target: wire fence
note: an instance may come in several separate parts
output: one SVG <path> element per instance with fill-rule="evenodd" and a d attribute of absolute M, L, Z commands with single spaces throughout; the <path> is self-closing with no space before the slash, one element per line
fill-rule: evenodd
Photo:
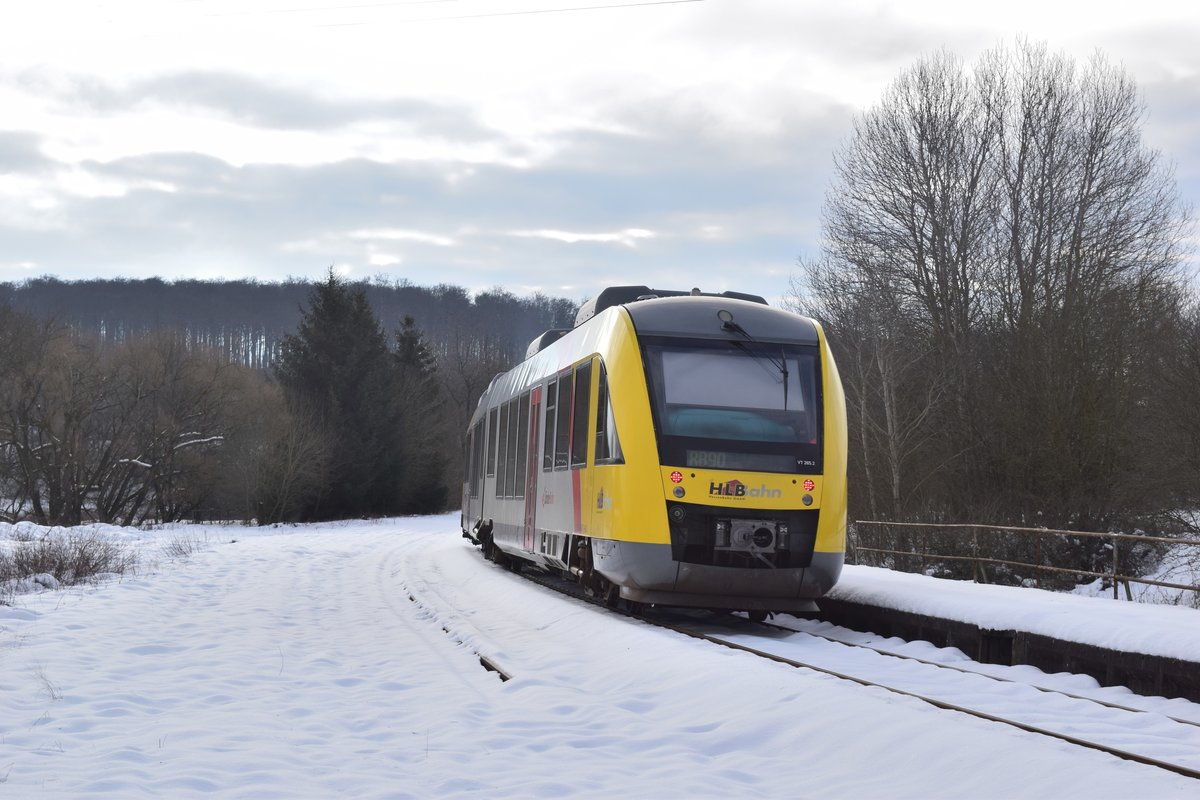
<path fill-rule="evenodd" d="M 1200 540 L 1146 535 L 962 523 L 931 523 L 858 520 L 848 542 L 847 555 L 850 563 L 883 566 L 902 571 L 927 573 L 932 569 L 945 569 L 948 563 L 969 566 L 971 579 L 981 583 L 995 582 L 988 572 L 989 568 L 1032 571 L 1034 585 L 1039 586 L 1046 575 L 1070 575 L 1102 579 L 1111 582 L 1113 599 L 1119 599 L 1119 587 L 1123 585 L 1126 599 L 1133 601 L 1131 583 L 1200 593 L 1200 585 L 1177 583 L 1123 574 L 1123 547 L 1127 562 L 1135 548 L 1164 545 L 1200 548 Z M 987 539 L 986 534 L 1018 534 L 1019 541 Z M 1082 546 L 1082 540 L 1105 540 L 1105 546 L 1099 549 Z M 1097 564 L 1099 551 L 1108 553 L 1107 565 Z M 1088 562 L 1090 569 L 1079 566 L 1081 560 Z M 1194 562 L 1200 564 L 1199 548 Z"/>

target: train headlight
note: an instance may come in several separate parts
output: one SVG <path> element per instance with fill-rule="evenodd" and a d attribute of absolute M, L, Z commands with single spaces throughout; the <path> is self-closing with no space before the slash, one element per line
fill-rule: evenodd
<path fill-rule="evenodd" d="M 718 519 L 715 523 L 715 546 L 727 548 L 730 546 L 730 520 Z"/>
<path fill-rule="evenodd" d="M 765 550 L 770 548 L 774 542 L 775 534 L 769 527 L 761 526 L 754 530 L 751 539 L 754 546 L 760 549 Z"/>

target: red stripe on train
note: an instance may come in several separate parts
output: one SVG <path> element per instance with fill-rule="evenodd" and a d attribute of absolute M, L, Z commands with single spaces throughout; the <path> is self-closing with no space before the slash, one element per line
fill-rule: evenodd
<path fill-rule="evenodd" d="M 576 469 L 571 471 L 572 481 L 572 496 L 574 519 L 574 533 L 582 533 L 581 525 L 582 521 L 581 490 L 581 470 Z"/>

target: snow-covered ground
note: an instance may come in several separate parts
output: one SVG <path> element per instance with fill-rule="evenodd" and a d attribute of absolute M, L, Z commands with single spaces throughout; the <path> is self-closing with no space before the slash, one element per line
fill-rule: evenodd
<path fill-rule="evenodd" d="M 261 529 L 187 526 L 157 531 L 98 530 L 124 539 L 143 553 L 137 574 L 91 587 L 20 594 L 0 610 L 0 797 L 609 797 L 1197 797 L 1199 782 L 925 704 L 695 641 L 561 597 L 489 564 L 458 535 L 456 516 Z M 1169 654 L 1200 661 L 1199 611 L 1078 598 L 1026 590 L 1020 596 L 876 570 L 848 569 L 839 592 L 847 597 L 886 596 L 910 610 L 940 614 L 962 604 L 994 616 L 996 602 L 1029 620 L 1044 619 L 1055 634 L 1081 629 L 1135 649 L 1158 637 L 1175 640 Z M 1115 608 L 1151 609 L 1140 623 L 1113 620 Z M 481 667 L 481 653 L 513 675 L 507 683 Z M 173 540 L 196 544 L 193 555 L 181 555 Z"/>
<path fill-rule="evenodd" d="M 1193 545 L 1171 545 L 1149 572 L 1142 578 L 1179 585 L 1193 586 L 1200 585 L 1200 547 Z M 1193 608 L 1200 608 L 1200 591 L 1129 582 L 1129 594 L 1137 602 L 1180 605 Z M 1112 589 L 1101 578 L 1091 582 L 1077 586 L 1073 593 L 1087 596 L 1112 598 Z M 1120 587 L 1120 598 L 1125 599 L 1125 587 Z M 1192 526 L 1200 521 L 1193 512 Z"/>
<path fill-rule="evenodd" d="M 1017 630 L 1119 650 L 1200 662 L 1200 611 L 1186 606 L 1130 602 L 1112 599 L 1110 595 L 1093 597 L 1021 587 L 983 585 L 965 581 L 952 581 L 883 569 L 850 565 L 845 568 L 839 582 L 828 595 L 833 598 L 972 623 L 991 630 Z"/>

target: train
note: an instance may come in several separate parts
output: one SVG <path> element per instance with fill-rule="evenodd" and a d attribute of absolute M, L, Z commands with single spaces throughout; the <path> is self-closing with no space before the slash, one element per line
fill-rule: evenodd
<path fill-rule="evenodd" d="M 494 378 L 481 396 L 466 431 L 461 521 L 462 535 L 481 548 L 483 556 L 515 571 L 532 566 L 578 582 L 596 599 L 640 613 L 651 605 L 747 612 L 755 620 L 773 613 L 809 614 L 838 579 L 844 562 L 847 521 L 847 441 L 845 400 L 839 373 L 820 323 L 770 305 L 760 296 L 730 291 L 658 290 L 643 286 L 608 287 L 579 308 L 573 328 L 547 331 L 530 343 L 524 361 Z"/>

